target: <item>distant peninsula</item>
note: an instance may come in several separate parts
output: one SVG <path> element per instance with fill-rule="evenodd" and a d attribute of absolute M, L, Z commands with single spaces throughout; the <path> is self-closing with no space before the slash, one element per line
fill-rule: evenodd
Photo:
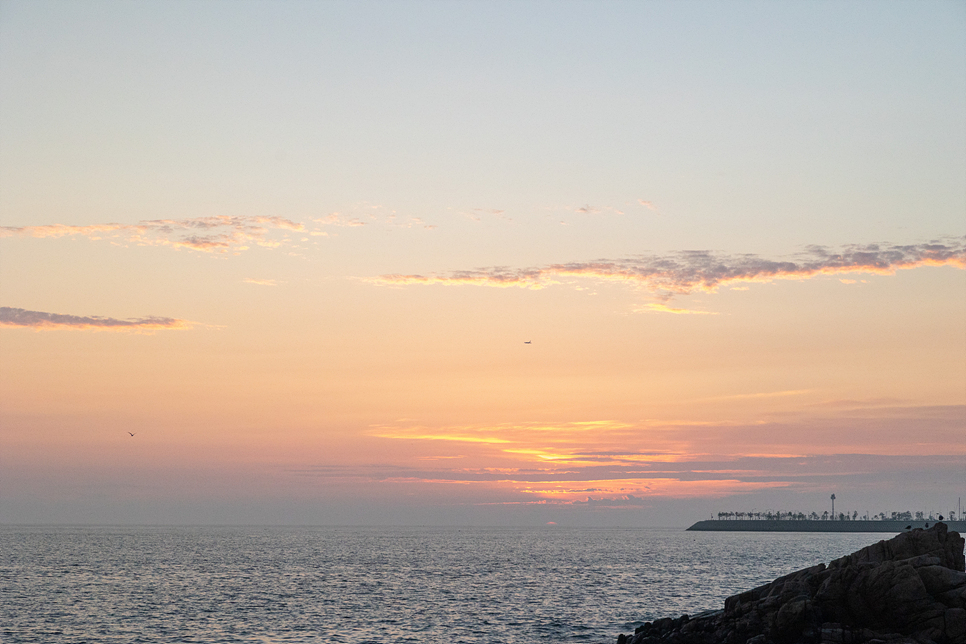
<path fill-rule="evenodd" d="M 871 532 L 898 533 L 918 529 L 929 529 L 940 521 L 934 520 L 829 520 L 792 519 L 724 519 L 698 521 L 686 530 L 693 531 L 763 532 Z M 952 530 L 966 533 L 966 521 L 943 521 Z"/>

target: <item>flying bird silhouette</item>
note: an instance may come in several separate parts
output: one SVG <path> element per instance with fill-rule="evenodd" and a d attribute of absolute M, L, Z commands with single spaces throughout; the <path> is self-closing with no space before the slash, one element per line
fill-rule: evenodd
<path fill-rule="evenodd" d="M 132 433 L 128 431 L 128 432 L 131 437 L 135 436 L 135 433 Z"/>
<path fill-rule="evenodd" d="M 532 344 L 532 341 L 529 340 L 524 342 L 526 344 Z"/>

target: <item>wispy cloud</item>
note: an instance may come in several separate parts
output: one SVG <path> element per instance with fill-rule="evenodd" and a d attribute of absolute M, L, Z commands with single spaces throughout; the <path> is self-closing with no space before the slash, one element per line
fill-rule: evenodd
<path fill-rule="evenodd" d="M 663 213 L 655 206 L 653 201 L 649 201 L 645 199 L 638 199 L 637 202 L 638 203 L 657 215 L 662 215 Z"/>
<path fill-rule="evenodd" d="M 635 425 L 624 422 L 609 420 L 596 420 L 592 421 L 577 421 L 558 423 L 544 423 L 536 422 L 449 426 L 442 430 L 428 430 L 424 426 L 407 424 L 373 426 L 373 435 L 386 438 L 447 440 L 473 442 L 494 442 L 505 443 L 511 440 L 492 440 L 486 437 L 495 435 L 508 436 L 531 435 L 552 436 L 554 440 L 561 440 L 567 437 L 584 436 L 630 429 Z"/>
<path fill-rule="evenodd" d="M 242 281 L 245 283 L 263 286 L 276 286 L 280 283 L 278 281 L 271 279 L 266 279 L 246 278 Z"/>
<path fill-rule="evenodd" d="M 97 316 L 81 316 L 34 311 L 9 307 L 0 307 L 0 327 L 8 327 L 29 328 L 37 330 L 73 329 L 86 330 L 145 331 L 180 329 L 192 328 L 193 323 L 181 319 L 152 316 L 138 318 L 120 319 Z"/>
<path fill-rule="evenodd" d="M 553 278 L 553 272 L 547 269 L 536 268 L 528 269 L 515 269 L 508 267 L 491 267 L 480 269 L 455 271 L 444 275 L 430 274 L 426 275 L 410 274 L 385 274 L 369 280 L 374 283 L 389 285 L 411 285 L 415 284 L 428 285 L 436 284 L 449 285 L 470 285 L 504 287 L 520 287 L 536 289 L 561 282 Z"/>
<path fill-rule="evenodd" d="M 813 390 L 803 389 L 797 390 L 786 390 L 766 392 L 762 392 L 716 396 L 704 398 L 699 400 L 706 401 L 748 400 L 753 399 L 780 398 L 794 396 L 802 396 L 810 393 Z"/>
<path fill-rule="evenodd" d="M 648 303 L 643 307 L 635 310 L 638 312 L 653 312 L 677 314 L 717 315 L 717 312 L 704 311 L 679 308 L 675 308 L 663 303 Z"/>
<path fill-rule="evenodd" d="M 585 262 L 571 262 L 524 268 L 492 267 L 438 274 L 386 274 L 369 280 L 375 283 L 389 285 L 470 285 L 537 289 L 577 278 L 619 282 L 669 294 L 686 294 L 694 291 L 715 292 L 719 287 L 751 282 L 766 282 L 785 279 L 803 280 L 819 276 L 857 273 L 889 275 L 901 270 L 930 266 L 951 266 L 966 270 L 966 238 L 958 237 L 911 245 L 884 244 L 849 245 L 836 249 L 818 245 L 808 246 L 802 253 L 787 259 L 769 259 L 752 254 L 730 255 L 703 250 L 678 252 L 666 255 L 644 255 L 622 259 L 603 259 Z M 662 312 L 686 312 L 665 308 Z"/>
<path fill-rule="evenodd" d="M 376 204 L 362 202 L 349 206 L 348 212 L 332 212 L 325 216 L 311 219 L 312 221 L 325 227 L 359 227 L 371 225 L 380 225 L 395 228 L 416 228 L 435 229 L 437 225 L 426 222 L 420 217 L 410 215 L 402 216 L 395 210 Z M 326 234 L 323 232 L 315 232 L 311 234 Z"/>
<path fill-rule="evenodd" d="M 366 222 L 356 217 L 347 216 L 337 212 L 335 212 L 321 218 L 312 219 L 317 223 L 325 225 L 343 227 L 358 227 L 365 226 Z"/>
<path fill-rule="evenodd" d="M 289 241 L 270 234 L 274 230 L 301 232 L 305 230 L 302 224 L 280 217 L 260 216 L 256 217 L 213 216 L 199 218 L 148 220 L 132 224 L 111 223 L 82 226 L 58 224 L 18 227 L 0 226 L 0 237 L 20 236 L 38 238 L 83 237 L 92 240 L 112 240 L 152 246 L 166 246 L 213 253 L 242 252 L 254 245 L 266 247 L 278 247 Z"/>
<path fill-rule="evenodd" d="M 596 206 L 589 204 L 585 204 L 576 208 L 567 208 L 574 213 L 581 215 L 590 215 L 613 214 L 621 215 L 626 214 L 622 210 L 609 206 Z"/>
<path fill-rule="evenodd" d="M 555 481 L 550 485 L 527 486 L 521 485 L 519 491 L 524 494 L 532 494 L 551 501 L 590 504 L 614 508 L 628 506 L 641 506 L 647 504 L 647 497 L 657 496 L 675 498 L 716 497 L 776 487 L 788 487 L 790 483 L 783 481 L 745 481 L 733 478 L 688 480 L 678 476 L 655 478 L 610 479 L 565 481 Z"/>
<path fill-rule="evenodd" d="M 482 221 L 484 217 L 489 218 L 496 218 L 508 221 L 513 221 L 510 217 L 506 215 L 506 211 L 502 209 L 494 209 L 474 208 L 469 211 L 460 213 L 474 221 L 478 222 Z"/>

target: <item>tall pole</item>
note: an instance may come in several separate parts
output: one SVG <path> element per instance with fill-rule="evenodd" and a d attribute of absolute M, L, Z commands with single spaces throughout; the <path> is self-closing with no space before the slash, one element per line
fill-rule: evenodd
<path fill-rule="evenodd" d="M 836 498 L 834 493 L 830 496 L 832 503 L 832 520 L 835 520 L 834 504 L 835 498 Z"/>

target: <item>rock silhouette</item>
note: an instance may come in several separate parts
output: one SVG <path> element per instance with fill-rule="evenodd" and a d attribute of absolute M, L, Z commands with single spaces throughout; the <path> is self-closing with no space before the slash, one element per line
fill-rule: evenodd
<path fill-rule="evenodd" d="M 941 522 L 926 530 L 917 529 L 877 543 L 834 561 L 794 572 L 762 586 L 727 598 L 723 609 L 689 617 L 667 618 L 645 623 L 632 635 L 619 635 L 618 644 L 966 644 L 966 567 L 963 538 Z"/>

